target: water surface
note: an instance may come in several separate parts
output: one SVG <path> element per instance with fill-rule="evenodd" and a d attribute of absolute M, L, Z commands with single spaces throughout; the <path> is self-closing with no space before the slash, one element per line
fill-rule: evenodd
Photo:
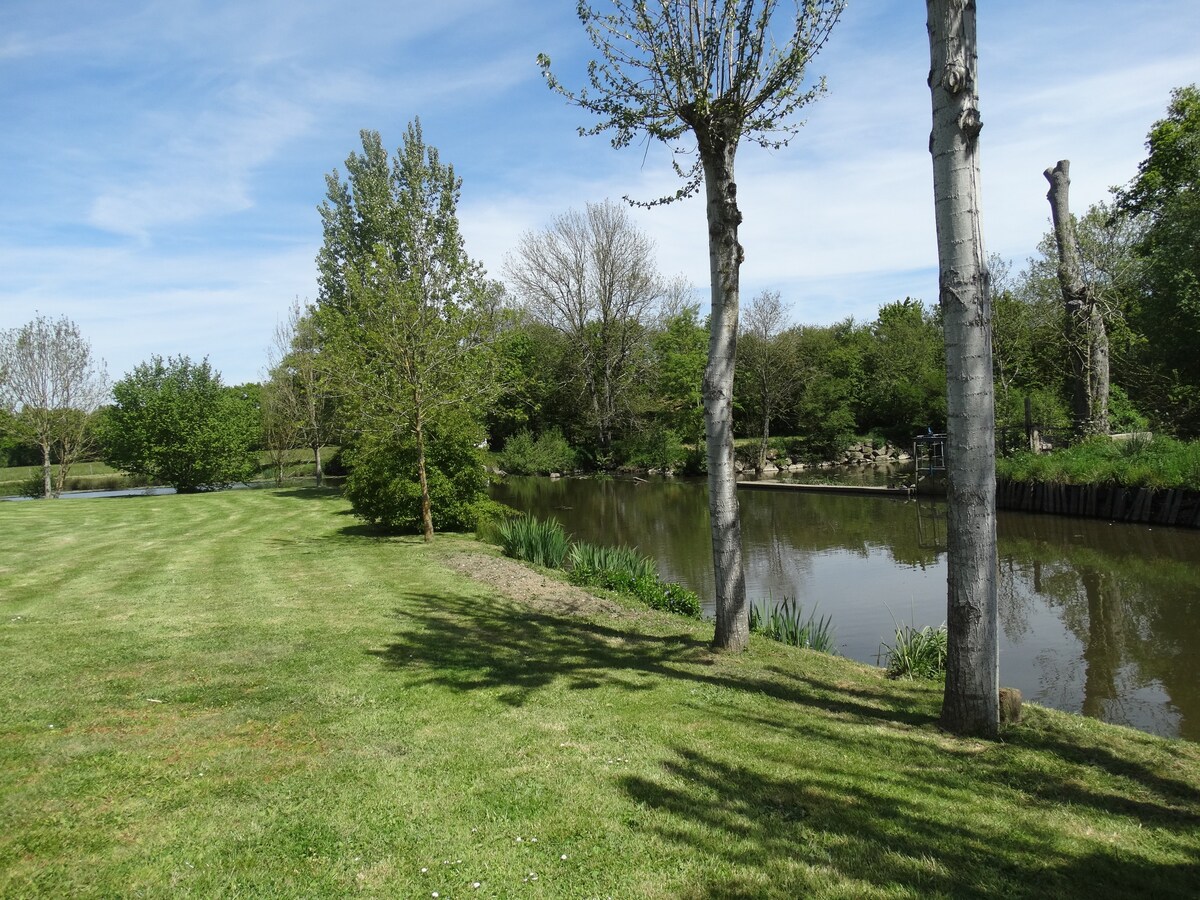
<path fill-rule="evenodd" d="M 1001 683 L 1019 688 L 1028 700 L 1160 734 L 1200 741 L 1200 532 L 1002 511 L 999 521 L 1001 650 Z M 744 490 L 739 491 L 749 597 L 762 600 L 799 599 L 804 607 L 832 617 L 839 654 L 876 664 L 881 642 L 891 640 L 896 624 L 939 625 L 946 619 L 945 503 L 871 496 Z M 635 546 L 658 562 L 661 576 L 696 589 L 712 613 L 713 581 L 705 483 L 688 480 L 613 480 L 510 478 L 493 488 L 494 498 L 540 517 L 555 516 L 578 540 Z"/>

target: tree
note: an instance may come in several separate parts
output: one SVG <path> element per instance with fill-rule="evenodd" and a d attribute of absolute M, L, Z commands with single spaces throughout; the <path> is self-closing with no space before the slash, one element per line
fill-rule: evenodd
<path fill-rule="evenodd" d="M 614 148 L 627 147 L 639 133 L 671 145 L 689 132 L 696 141 L 691 169 L 675 166 L 685 185 L 669 200 L 691 195 L 704 185 L 708 226 L 712 298 L 709 353 L 704 385 L 710 512 L 714 560 L 716 621 L 714 648 L 737 651 L 746 648 L 749 636 L 733 442 L 733 385 L 738 324 L 739 276 L 744 251 L 737 238 L 742 218 L 734 173 L 735 155 L 742 137 L 771 148 L 785 145 L 796 128 L 791 115 L 824 92 L 824 82 L 804 88 L 807 65 L 825 43 L 844 6 L 844 0 L 795 0 L 786 40 L 776 41 L 779 0 L 612 0 L 613 13 L 601 14 L 581 0 L 577 12 L 601 58 L 588 66 L 591 90 L 569 91 L 551 74 L 549 58 L 541 54 L 538 61 L 551 88 L 600 119 L 586 134 L 611 131 Z"/>
<path fill-rule="evenodd" d="M 589 413 L 599 459 L 610 458 L 618 418 L 629 413 L 631 389 L 639 382 L 646 360 L 646 325 L 665 289 L 654 263 L 652 242 L 635 226 L 622 206 L 607 200 L 600 204 L 588 204 L 584 213 L 573 210 L 557 217 L 547 230 L 522 234 L 515 252 L 507 258 L 504 273 L 534 319 L 559 330 L 569 342 L 577 379 Z"/>
<path fill-rule="evenodd" d="M 92 446 L 91 417 L 108 396 L 108 383 L 103 361 L 93 359 L 90 346 L 74 323 L 65 316 L 55 320 L 39 316 L 22 327 L 0 332 L 0 407 L 8 407 L 15 416 L 11 421 L 11 427 L 19 439 L 36 444 L 41 451 L 42 473 L 42 496 L 49 498 L 63 491 L 71 466 Z M 52 465 L 57 459 L 58 477 L 52 480 Z"/>
<path fill-rule="evenodd" d="M 329 441 L 333 421 L 333 398 L 328 375 L 320 357 L 320 336 L 313 318 L 314 310 L 296 301 L 290 307 L 286 318 L 277 325 L 269 353 L 270 371 L 264 394 L 264 421 L 269 447 L 274 453 L 305 445 L 313 454 L 316 483 L 319 488 L 325 479 L 320 448 Z"/>
<path fill-rule="evenodd" d="M 789 354 L 781 338 L 786 314 L 778 291 L 763 291 L 747 305 L 740 337 L 741 355 L 739 368 L 743 390 L 739 391 L 743 405 L 757 413 L 760 437 L 756 469 L 761 472 L 766 464 L 772 417 L 778 413 L 786 397 L 794 391 L 795 381 L 794 365 L 796 356 Z"/>
<path fill-rule="evenodd" d="M 868 326 L 870 338 L 864 365 L 871 389 L 863 392 L 858 421 L 860 428 L 880 428 L 893 440 L 908 440 L 932 426 L 938 429 L 945 420 L 946 380 L 944 340 L 937 317 L 918 300 L 907 298 L 881 306 L 875 321 Z"/>
<path fill-rule="evenodd" d="M 944 326 L 948 388 L 946 458 L 948 486 L 947 502 L 948 634 L 947 674 L 941 718 L 943 726 L 954 732 L 992 736 L 999 730 L 997 547 L 996 540 L 994 414 L 991 350 L 989 280 L 981 233 L 978 140 L 981 125 L 977 91 L 977 53 L 974 0 L 927 0 L 933 128 L 930 143 L 933 166 L 941 309 Z"/>
<path fill-rule="evenodd" d="M 1110 387 L 1109 344 L 1101 305 L 1090 285 L 1084 280 L 1075 223 L 1069 209 L 1069 160 L 1060 160 L 1054 167 L 1045 169 L 1044 175 L 1051 186 L 1047 195 L 1050 204 L 1058 258 L 1057 275 L 1063 299 L 1066 344 L 1071 363 L 1072 383 L 1072 410 L 1075 430 L 1083 434 L 1107 434 L 1109 430 L 1108 407 Z"/>
<path fill-rule="evenodd" d="M 103 415 L 100 427 L 105 462 L 121 470 L 144 477 L 154 484 L 169 484 L 181 493 L 219 489 L 249 479 L 258 468 L 252 448 L 260 433 L 256 400 L 240 388 L 226 388 L 206 358 L 198 365 L 185 356 L 167 358 L 155 356 L 140 365 L 113 386 L 114 405 Z"/>
<path fill-rule="evenodd" d="M 427 541 L 433 540 L 435 503 L 430 479 L 453 486 L 454 508 L 477 498 L 483 491 L 482 468 L 472 449 L 483 437 L 482 422 L 487 403 L 496 393 L 496 355 L 492 349 L 500 291 L 466 254 L 456 218 L 461 181 L 424 141 L 419 121 L 412 122 L 391 164 L 377 132 L 361 131 L 363 154 L 352 153 L 346 162 L 349 180 L 343 183 L 336 171 L 327 176 L 328 196 L 321 209 L 325 240 L 318 256 L 320 292 L 316 318 L 327 363 L 355 450 L 350 498 L 361 516 L 396 528 L 418 521 Z M 380 493 L 413 499 L 414 508 L 399 502 L 377 502 Z M 474 478 L 457 476 L 464 464 L 475 473 Z M 450 460 L 453 472 L 439 469 L 438 460 Z M 456 512 L 449 521 L 460 525 Z"/>
<path fill-rule="evenodd" d="M 1167 116 L 1153 124 L 1146 142 L 1148 154 L 1131 183 L 1116 192 L 1115 219 L 1143 216 L 1149 221 L 1137 249 L 1141 259 L 1145 293 L 1133 317 L 1135 326 L 1146 336 L 1148 357 L 1171 384 L 1164 411 L 1176 428 L 1187 434 L 1200 434 L 1200 355 L 1195 352 L 1196 337 L 1200 332 L 1200 243 L 1195 236 L 1200 233 L 1200 90 L 1194 85 L 1173 90 Z"/>

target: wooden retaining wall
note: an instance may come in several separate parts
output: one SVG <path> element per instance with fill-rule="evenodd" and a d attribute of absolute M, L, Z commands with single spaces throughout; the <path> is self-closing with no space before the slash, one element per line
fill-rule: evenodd
<path fill-rule="evenodd" d="M 1111 486 L 1029 483 L 998 479 L 997 484 L 997 508 L 1005 510 L 1024 511 L 1107 519 L 1114 521 L 1200 528 L 1200 492 L 1178 489 L 1157 490 L 1145 488 L 1126 488 Z"/>

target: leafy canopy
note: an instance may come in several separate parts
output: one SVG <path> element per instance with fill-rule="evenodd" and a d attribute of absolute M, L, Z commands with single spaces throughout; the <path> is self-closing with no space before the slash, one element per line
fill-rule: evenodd
<path fill-rule="evenodd" d="M 105 412 L 100 428 L 105 461 L 117 468 L 149 479 L 152 483 L 172 485 L 181 493 L 222 488 L 249 478 L 258 468 L 251 447 L 260 432 L 256 405 L 241 389 L 225 388 L 207 360 L 197 364 L 185 356 L 164 359 L 156 355 L 113 385 L 114 405 Z"/>
<path fill-rule="evenodd" d="M 582 1 L 576 10 L 601 58 L 588 63 L 588 88 L 570 92 L 551 71 L 551 58 L 541 53 L 537 61 L 550 88 L 599 118 L 595 126 L 580 129 L 581 136 L 611 132 L 613 147 L 626 147 L 641 133 L 670 144 L 692 130 L 701 151 L 688 170 L 674 163 L 685 184 L 671 200 L 696 193 L 703 179 L 702 159 L 711 146 L 735 147 L 743 136 L 765 147 L 785 146 L 800 125 L 791 119 L 795 112 L 825 93 L 824 79 L 805 87 L 805 66 L 825 44 L 845 5 L 844 0 L 794 0 L 790 17 L 784 17 L 777 0 L 612 0 L 612 13 L 601 14 Z M 693 150 L 676 146 L 675 153 L 690 156 Z"/>

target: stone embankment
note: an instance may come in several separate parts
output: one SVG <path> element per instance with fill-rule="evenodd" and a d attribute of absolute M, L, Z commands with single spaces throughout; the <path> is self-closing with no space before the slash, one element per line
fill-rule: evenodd
<path fill-rule="evenodd" d="M 833 460 L 816 464 L 803 462 L 801 459 L 789 457 L 773 448 L 767 452 L 767 464 L 760 474 L 767 476 L 787 472 L 800 472 L 815 468 L 822 469 L 837 466 L 860 466 L 902 463 L 911 461 L 912 457 L 908 450 L 880 441 L 866 441 L 854 443 L 844 450 Z M 738 473 L 756 470 L 754 460 L 749 461 L 739 458 L 737 467 Z"/>

